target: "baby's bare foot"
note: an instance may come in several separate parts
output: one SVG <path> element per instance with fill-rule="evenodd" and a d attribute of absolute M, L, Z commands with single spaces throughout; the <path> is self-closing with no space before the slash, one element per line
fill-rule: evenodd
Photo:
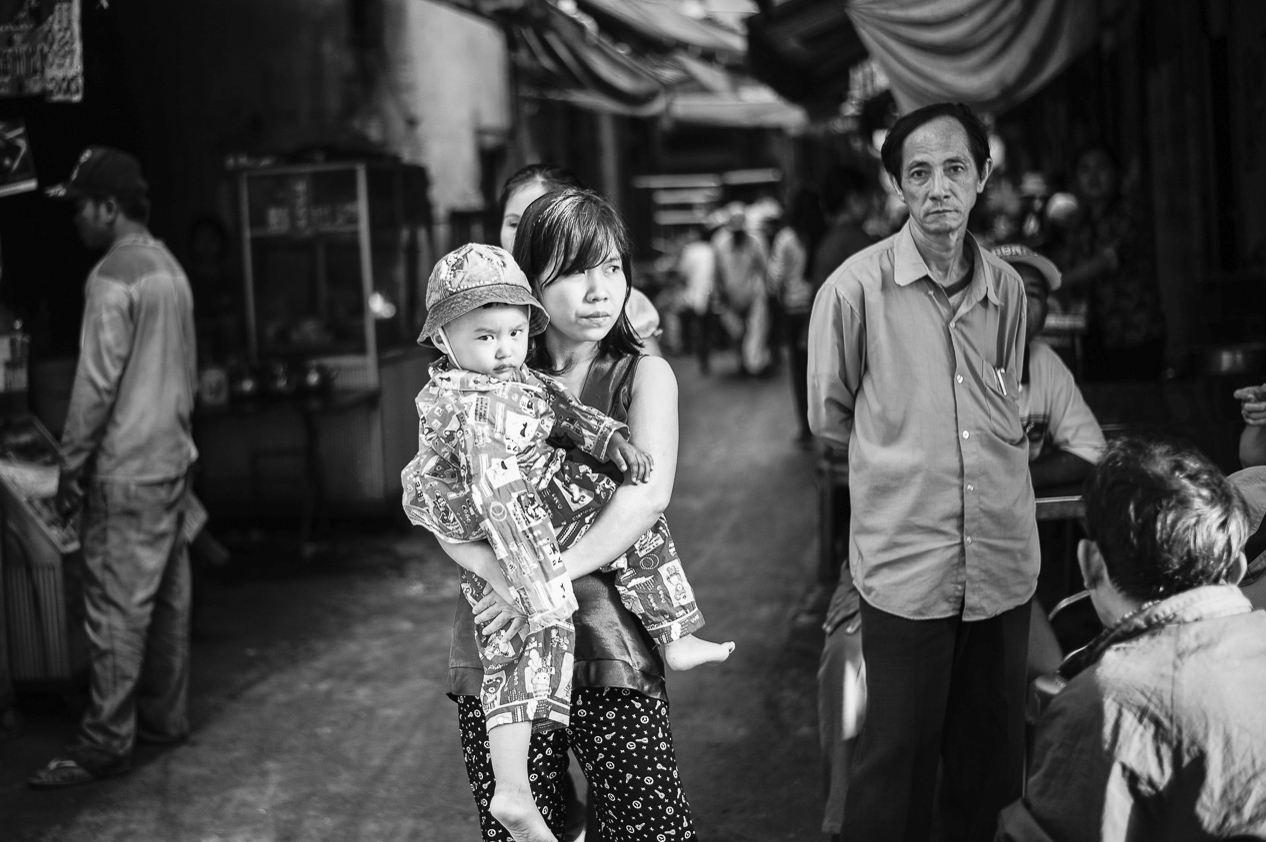
<path fill-rule="evenodd" d="M 673 671 L 685 671 L 700 665 L 710 663 L 724 662 L 735 649 L 735 644 L 731 641 L 719 643 L 704 640 L 693 635 L 689 635 L 663 645 L 662 649 L 665 662 Z"/>
<path fill-rule="evenodd" d="M 515 842 L 558 842 L 549 829 L 543 817 L 536 806 L 529 790 L 521 789 L 509 789 L 498 786 L 495 791 L 489 807 L 490 812 L 505 828 Z"/>

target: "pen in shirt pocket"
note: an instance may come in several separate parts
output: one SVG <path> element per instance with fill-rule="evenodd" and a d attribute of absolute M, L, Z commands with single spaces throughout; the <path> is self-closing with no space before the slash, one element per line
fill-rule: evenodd
<path fill-rule="evenodd" d="M 1007 397 L 1007 390 L 1003 376 L 1005 372 L 1005 368 L 997 367 L 994 371 L 998 381 L 999 386 L 1003 395 Z"/>

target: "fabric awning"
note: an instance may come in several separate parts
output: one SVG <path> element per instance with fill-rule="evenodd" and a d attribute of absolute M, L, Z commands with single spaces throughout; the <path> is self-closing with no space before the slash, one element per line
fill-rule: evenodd
<path fill-rule="evenodd" d="M 645 68 L 551 4 L 539 5 L 531 16 L 513 18 L 508 25 L 515 65 L 541 87 L 557 91 L 565 98 L 579 96 L 585 101 L 600 104 L 600 110 L 644 116 L 652 116 L 662 113 L 668 104 L 663 82 Z"/>
<path fill-rule="evenodd" d="M 808 125 L 808 117 L 804 109 L 787 102 L 767 87 L 761 85 L 754 88 L 742 88 L 730 93 L 709 92 L 677 93 L 671 98 L 667 114 L 668 119 L 690 124 L 745 128 L 777 128 L 793 133 L 801 132 Z"/>
<path fill-rule="evenodd" d="M 741 58 L 747 48 L 743 36 L 710 22 L 690 17 L 682 12 L 678 2 L 657 2 L 653 0 L 576 0 L 577 6 L 595 18 L 603 28 L 618 36 L 627 30 L 637 37 L 657 44 L 664 49 L 691 47 L 701 50 Z"/>
<path fill-rule="evenodd" d="M 1101 29 L 1136 9 L 1133 0 L 862 0 L 842 2 L 862 43 L 885 72 L 901 113 L 928 103 L 950 100 L 966 102 L 981 110 L 1002 111 L 1027 99 L 1094 44 Z"/>
<path fill-rule="evenodd" d="M 869 54 L 885 72 L 900 112 L 936 101 L 963 101 L 983 110 L 1002 111 L 1028 98 L 1094 44 L 1100 30 L 1137 11 L 1137 0 L 786 0 L 748 19 L 748 56 L 754 75 L 793 101 L 812 105 L 839 105 L 848 95 L 848 68 Z"/>

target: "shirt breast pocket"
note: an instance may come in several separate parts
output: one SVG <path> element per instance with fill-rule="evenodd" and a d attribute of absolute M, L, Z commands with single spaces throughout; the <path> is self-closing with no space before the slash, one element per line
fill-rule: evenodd
<path fill-rule="evenodd" d="M 1018 376 L 1010 370 L 998 368 L 986 359 L 981 361 L 981 376 L 986 386 L 984 393 L 992 431 L 1005 442 L 1019 445 L 1026 440 L 1020 416 L 1018 398 L 1019 389 Z"/>

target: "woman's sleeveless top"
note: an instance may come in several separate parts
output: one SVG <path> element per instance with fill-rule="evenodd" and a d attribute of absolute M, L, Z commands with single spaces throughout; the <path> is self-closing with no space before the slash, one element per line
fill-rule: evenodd
<path fill-rule="evenodd" d="M 575 616 L 576 633 L 574 687 L 621 687 L 631 689 L 651 697 L 666 700 L 663 665 L 653 642 L 638 619 L 623 604 L 616 589 L 614 574 L 598 572 L 577 579 L 573 584 L 579 608 Z M 640 356 L 603 357 L 595 361 L 580 397 L 585 404 L 602 410 L 617 420 L 627 422 L 635 372 Z M 476 645 L 473 612 L 467 602 L 459 598 L 454 624 L 449 664 L 449 695 L 479 696 L 483 672 Z M 621 474 L 610 463 L 599 463 L 576 451 L 567 456 L 619 481 Z"/>

